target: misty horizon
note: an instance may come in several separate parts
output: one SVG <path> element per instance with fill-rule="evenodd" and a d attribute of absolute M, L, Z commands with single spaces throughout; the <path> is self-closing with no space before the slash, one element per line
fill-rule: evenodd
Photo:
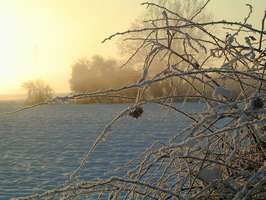
<path fill-rule="evenodd" d="M 1 43 L 0 50 L 1 55 L 0 62 L 0 95 L 8 96 L 24 94 L 24 90 L 20 87 L 23 82 L 40 79 L 48 83 L 55 91 L 60 93 L 70 92 L 69 82 L 72 65 L 81 58 L 89 58 L 94 55 L 100 55 L 107 59 L 128 59 L 120 53 L 122 51 L 115 41 L 102 44 L 101 41 L 113 33 L 126 30 L 136 23 L 138 16 L 143 16 L 146 8 L 140 5 L 141 1 L 117 0 L 103 4 L 100 2 L 89 2 L 80 0 L 67 2 L 46 0 L 39 4 L 37 1 L 30 1 L 23 3 L 13 0 L 3 2 L 0 13 L 0 25 L 7 28 L 1 30 L 0 43 Z M 240 6 L 239 1 L 227 1 L 213 0 L 208 6 L 207 10 L 217 19 L 231 19 L 234 21 L 241 21 L 243 16 L 247 11 L 245 6 Z M 260 26 L 258 20 L 263 13 L 264 4 L 264 0 L 251 1 L 256 11 L 250 20 L 256 27 Z M 97 10 L 102 10 L 102 15 L 97 14 Z M 111 23 L 114 21 L 119 21 L 119 23 Z M 18 32 L 21 37 L 16 37 Z M 234 12 L 236 8 L 239 12 Z M 230 3 L 230 7 L 226 6 Z"/>

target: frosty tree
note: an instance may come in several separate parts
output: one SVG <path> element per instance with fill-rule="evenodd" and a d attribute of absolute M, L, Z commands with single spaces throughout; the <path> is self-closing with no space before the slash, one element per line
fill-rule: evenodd
<path fill-rule="evenodd" d="M 23 83 L 22 87 L 27 90 L 28 95 L 26 100 L 25 103 L 29 105 L 31 105 L 43 103 L 48 101 L 52 99 L 54 95 L 53 89 L 47 84 L 44 81 L 40 80 L 37 80 L 33 81 L 28 81 Z"/>

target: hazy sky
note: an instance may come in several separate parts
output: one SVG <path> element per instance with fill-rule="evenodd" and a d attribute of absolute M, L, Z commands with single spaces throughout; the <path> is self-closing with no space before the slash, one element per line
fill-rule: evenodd
<path fill-rule="evenodd" d="M 78 59 L 82 57 L 90 57 L 95 54 L 100 54 L 106 57 L 117 57 L 115 42 L 109 42 L 105 44 L 101 44 L 101 40 L 113 33 L 119 31 L 127 30 L 136 17 L 146 9 L 139 4 L 144 0 L 0 0 L 0 94 L 12 94 L 23 93 L 21 86 L 22 82 L 33 79 L 42 79 L 46 81 L 58 92 L 65 92 L 69 91 L 69 87 L 68 80 L 70 79 L 71 65 Z M 252 3 L 257 14 L 253 17 L 252 21 L 259 24 L 266 7 L 266 0 L 212 0 L 208 8 L 217 18 L 224 18 L 236 21 L 240 21 L 247 11 L 246 3 Z"/>

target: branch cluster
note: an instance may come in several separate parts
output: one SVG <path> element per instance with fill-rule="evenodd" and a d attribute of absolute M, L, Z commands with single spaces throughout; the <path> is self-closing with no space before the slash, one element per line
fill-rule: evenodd
<path fill-rule="evenodd" d="M 143 65 L 142 75 L 136 83 L 119 88 L 91 93 L 83 93 L 55 99 L 59 101 L 67 101 L 73 99 L 112 95 L 117 92 L 132 88 L 138 88 L 138 93 L 135 104 L 124 110 L 106 126 L 78 168 L 71 176 L 69 182 L 64 187 L 23 199 L 52 199 L 57 197 L 64 199 L 73 199 L 77 197 L 88 197 L 98 199 L 131 199 L 266 199 L 266 115 L 264 106 L 265 98 L 265 88 L 266 50 L 263 38 L 266 34 L 264 27 L 266 12 L 262 22 L 262 29 L 257 29 L 248 24 L 248 20 L 252 13 L 252 6 L 248 4 L 249 12 L 243 22 L 214 21 L 201 23 L 193 21 L 205 8 L 206 4 L 195 13 L 192 18 L 185 18 L 165 7 L 146 1 L 145 6 L 161 9 L 161 18 L 149 20 L 150 27 L 117 33 L 105 39 L 104 42 L 118 36 L 131 34 L 129 39 L 141 41 L 141 47 L 137 49 L 130 59 L 142 48 L 149 48 L 149 52 Z M 145 113 L 145 106 L 149 103 L 156 103 L 180 113 L 191 120 L 191 126 L 178 133 L 166 144 L 162 145 L 154 144 L 137 158 L 128 163 L 124 167 L 128 172 L 125 177 L 110 177 L 110 179 L 93 182 L 75 182 L 75 177 L 86 164 L 95 148 L 108 137 L 107 132 L 116 121 L 139 110 Z M 153 84 L 167 80 L 173 80 L 177 78 L 181 79 L 189 84 L 190 88 L 196 94 L 191 96 L 182 96 L 183 99 L 190 98 L 197 98 L 208 108 L 196 114 L 189 113 L 177 108 L 172 100 L 179 97 L 174 91 L 176 86 L 174 81 L 168 94 L 158 98 L 150 99 L 144 98 L 145 94 Z M 167 61 L 158 73 L 151 76 L 149 72 L 154 59 L 158 57 Z M 230 86 L 232 82 L 237 83 L 240 92 L 236 93 Z M 194 34 L 196 32 L 202 32 L 200 37 Z M 139 33 L 144 34 L 144 38 L 139 37 Z M 201 88 L 195 86 L 200 83 Z M 165 24 L 161 26 L 163 20 Z"/>

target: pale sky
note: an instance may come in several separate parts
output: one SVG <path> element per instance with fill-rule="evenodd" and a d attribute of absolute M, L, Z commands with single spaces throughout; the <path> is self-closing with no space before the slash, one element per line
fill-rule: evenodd
<path fill-rule="evenodd" d="M 0 0 L 0 95 L 7 94 L 16 94 L 25 92 L 21 87 L 22 82 L 34 79 L 41 79 L 46 81 L 53 87 L 56 92 L 69 92 L 69 87 L 68 80 L 70 79 L 71 65 L 80 58 L 85 57 L 90 57 L 96 54 L 100 54 L 106 57 L 117 57 L 116 43 L 111 41 L 105 44 L 100 44 L 103 39 L 113 33 L 120 31 L 127 30 L 132 22 L 146 9 L 139 4 L 144 0 Z M 241 21 L 247 12 L 246 2 L 254 5 L 254 10 L 256 14 L 251 20 L 259 25 L 266 6 L 266 0 L 212 0 L 207 8 L 219 19 L 224 18 L 235 21 Z"/>

